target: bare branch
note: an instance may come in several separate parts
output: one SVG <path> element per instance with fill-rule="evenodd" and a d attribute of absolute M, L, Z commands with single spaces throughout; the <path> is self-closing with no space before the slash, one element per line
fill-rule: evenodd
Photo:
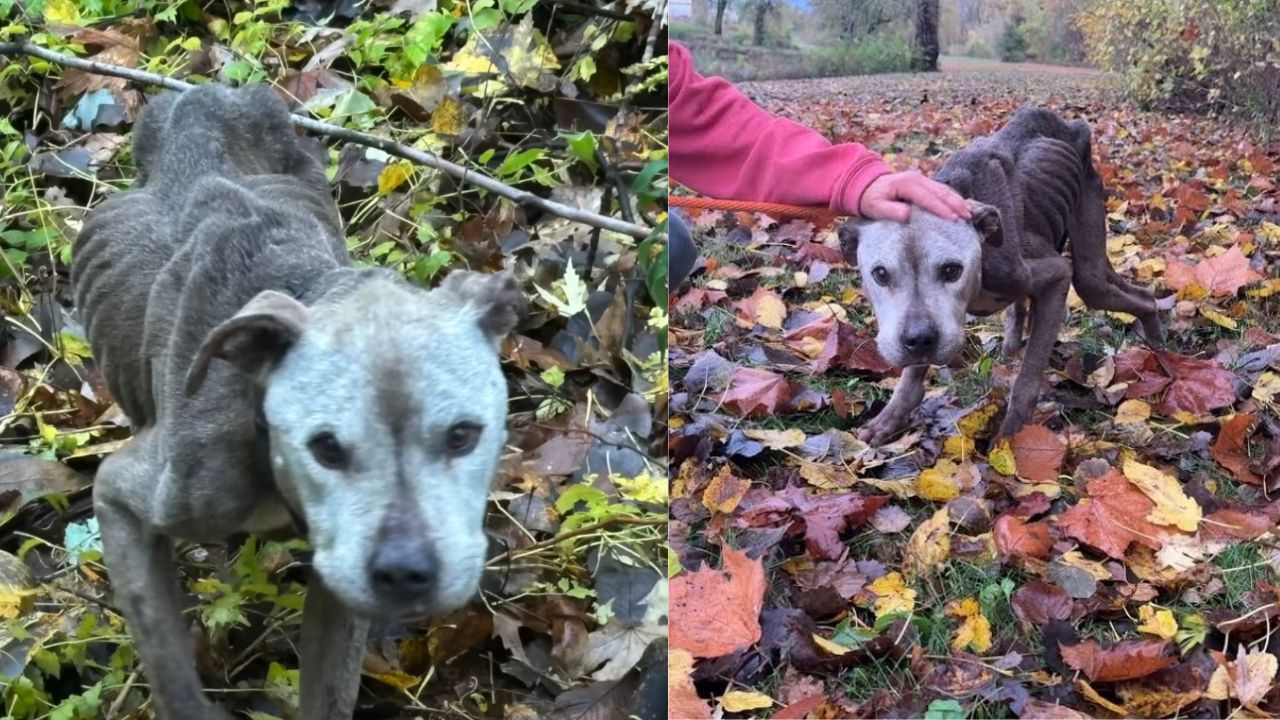
<path fill-rule="evenodd" d="M 392 141 L 329 124 L 295 114 L 292 119 L 294 124 L 317 134 L 378 149 L 397 157 L 444 172 L 462 182 L 471 184 L 523 206 L 534 207 L 556 216 L 587 225 L 612 231 L 639 239 L 647 238 L 653 229 L 644 226 L 562 204 L 510 186 L 494 178 L 444 159 L 434 154 Z M 141 84 L 158 86 L 177 91 L 184 91 L 196 86 L 185 81 L 131 68 L 74 57 L 22 41 L 0 43 L 0 55 L 26 55 L 40 58 L 56 64 L 98 74 L 124 78 Z"/>

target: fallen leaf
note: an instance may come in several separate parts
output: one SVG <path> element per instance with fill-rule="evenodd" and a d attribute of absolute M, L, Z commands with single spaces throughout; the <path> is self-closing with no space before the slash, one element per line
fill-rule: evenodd
<path fill-rule="evenodd" d="M 721 708 L 728 712 L 742 712 L 772 707 L 774 703 L 773 699 L 764 693 L 740 691 L 734 691 L 728 692 L 719 698 Z"/>
<path fill-rule="evenodd" d="M 961 624 L 951 645 L 953 651 L 960 652 L 967 648 L 976 653 L 985 653 L 991 648 L 992 642 L 990 621 L 981 613 L 980 606 L 976 598 L 970 597 L 957 602 L 953 601 L 948 603 L 945 609 L 947 615 L 961 620 Z"/>
<path fill-rule="evenodd" d="M 1046 427 L 1038 425 L 1028 425 L 1010 438 L 1010 443 L 1016 464 L 1017 476 L 1036 483 L 1055 483 L 1066 454 L 1066 446 L 1054 432 Z"/>
<path fill-rule="evenodd" d="M 745 498 L 739 516 L 739 524 L 748 527 L 761 527 L 793 522 L 797 515 L 803 520 L 806 547 L 814 558 L 831 560 L 840 557 L 846 550 L 839 537 L 840 533 L 864 524 L 874 512 L 888 502 L 889 497 L 883 495 L 869 496 L 848 492 L 826 494 L 809 492 L 803 488 L 793 486 L 781 491 L 771 492 L 763 490 L 751 493 Z"/>
<path fill-rule="evenodd" d="M 907 542 L 903 557 L 903 567 L 906 577 L 914 578 L 926 575 L 943 562 L 950 555 L 950 530 L 947 510 L 943 508 L 935 512 L 930 519 L 920 524 Z"/>
<path fill-rule="evenodd" d="M 1074 602 L 1070 595 L 1059 586 L 1041 581 L 1031 581 L 1015 590 L 1011 598 L 1011 603 L 1014 613 L 1023 624 L 1034 627 L 1042 627 L 1055 620 L 1065 621 L 1070 618 L 1074 607 Z"/>
<path fill-rule="evenodd" d="M 1231 472 L 1236 479 L 1247 484 L 1260 485 L 1264 480 L 1250 468 L 1252 461 L 1249 457 L 1246 446 L 1247 440 L 1258 423 L 1253 413 L 1239 413 L 1222 422 L 1218 436 L 1211 448 L 1211 455 L 1215 461 Z"/>
<path fill-rule="evenodd" d="M 917 495 L 924 499 L 939 502 L 946 502 L 959 496 L 960 490 L 956 477 L 957 464 L 947 460 L 940 460 L 934 467 L 923 470 L 916 481 Z"/>
<path fill-rule="evenodd" d="M 1209 257 L 1202 260 L 1194 267 L 1194 273 L 1189 273 L 1181 269 L 1173 274 L 1166 272 L 1166 281 L 1174 290 L 1181 290 L 1194 282 L 1208 291 L 1211 295 L 1221 297 L 1234 296 L 1241 287 L 1261 280 L 1262 276 L 1252 270 L 1249 266 L 1249 262 L 1238 246 L 1233 245 L 1227 252 L 1215 257 Z M 1171 263 L 1170 270 L 1175 265 Z"/>
<path fill-rule="evenodd" d="M 739 323 L 749 328 L 758 325 L 769 328 L 780 330 L 787 313 L 786 305 L 777 293 L 760 285 L 752 295 L 737 304 Z"/>
<path fill-rule="evenodd" d="M 1151 405 L 1141 400 L 1131 399 L 1122 402 L 1117 408 L 1114 420 L 1115 424 L 1144 424 L 1151 418 L 1152 410 Z"/>
<path fill-rule="evenodd" d="M 721 403 L 747 417 L 774 414 L 791 399 L 791 388 L 789 383 L 784 377 L 770 371 L 752 368 L 737 368 L 729 387 L 721 398 Z"/>
<path fill-rule="evenodd" d="M 705 566 L 694 572 L 685 572 L 674 577 L 670 584 L 670 644 L 672 649 L 687 650 L 693 657 L 719 657 L 750 646 L 761 638 L 759 617 L 763 604 L 765 585 L 763 565 L 759 559 L 752 560 L 745 553 L 726 546 L 722 552 L 723 568 L 717 571 Z"/>
<path fill-rule="evenodd" d="M 694 659 L 687 650 L 671 648 L 668 655 L 668 710 L 670 717 L 688 720 L 711 720 L 712 716 L 711 706 L 698 696 L 691 677 Z"/>
<path fill-rule="evenodd" d="M 1048 557 L 1052 544 L 1048 526 L 1041 522 L 1026 523 L 1013 515 L 1005 514 L 996 519 L 993 528 L 994 538 L 997 549 L 1001 555 L 1008 557 L 1029 557 L 1042 559 Z"/>
<path fill-rule="evenodd" d="M 1153 467 L 1127 459 L 1124 464 L 1124 475 L 1156 505 L 1146 518 L 1155 524 L 1175 527 L 1186 532 L 1196 532 L 1202 515 L 1202 510 L 1193 500 L 1186 495 L 1177 479 Z"/>
<path fill-rule="evenodd" d="M 1278 669 L 1278 664 L 1276 656 L 1260 650 L 1247 651 L 1243 643 L 1238 645 L 1236 661 L 1227 662 L 1224 654 L 1216 651 L 1212 654 L 1219 664 L 1211 677 L 1205 696 L 1217 700 L 1237 699 L 1245 707 L 1256 707 L 1257 703 L 1267 694 Z"/>
<path fill-rule="evenodd" d="M 734 512 L 743 498 L 751 487 L 750 482 L 733 474 L 730 466 L 726 462 L 708 483 L 702 497 L 703 504 L 709 511 L 727 514 Z"/>
<path fill-rule="evenodd" d="M 1159 529 L 1147 520 L 1156 504 L 1114 468 L 1104 475 L 1090 480 L 1087 485 L 1088 496 L 1058 516 L 1058 525 L 1065 533 L 1101 550 L 1113 558 L 1123 559 L 1125 551 L 1131 542 L 1138 542 L 1156 550 L 1160 549 Z"/>
<path fill-rule="evenodd" d="M 873 610 L 877 619 L 883 616 L 894 613 L 911 613 L 915 607 L 916 591 L 906 585 L 902 574 L 895 571 L 878 578 L 867 587 L 875 596 Z"/>
<path fill-rule="evenodd" d="M 1171 610 L 1157 608 L 1149 603 L 1139 607 L 1139 624 L 1137 628 L 1139 632 L 1156 636 L 1168 640 L 1173 639 L 1177 634 L 1178 626 Z"/>
<path fill-rule="evenodd" d="M 1082 672 L 1093 682 L 1113 682 L 1144 677 L 1175 663 L 1177 658 L 1167 653 L 1173 647 L 1169 642 L 1161 640 L 1132 640 L 1120 642 L 1105 650 L 1094 640 L 1086 640 L 1076 645 L 1060 645 L 1061 654 L 1067 665 Z"/>

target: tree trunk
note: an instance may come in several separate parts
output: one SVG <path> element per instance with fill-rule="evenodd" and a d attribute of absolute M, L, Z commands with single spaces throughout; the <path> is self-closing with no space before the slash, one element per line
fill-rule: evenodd
<path fill-rule="evenodd" d="M 728 4 L 728 0 L 716 0 L 716 7 L 714 25 L 714 34 L 718 36 L 723 35 L 723 20 Z"/>
<path fill-rule="evenodd" d="M 918 71 L 938 71 L 937 62 L 939 51 L 938 32 L 939 4 L 938 0 L 918 0 L 916 23 L 916 30 L 914 54 L 912 60 L 912 69 Z"/>
<path fill-rule="evenodd" d="M 754 10 L 753 33 L 753 45 L 759 47 L 763 45 L 764 41 L 766 21 L 770 6 L 769 0 L 757 0 Z"/>

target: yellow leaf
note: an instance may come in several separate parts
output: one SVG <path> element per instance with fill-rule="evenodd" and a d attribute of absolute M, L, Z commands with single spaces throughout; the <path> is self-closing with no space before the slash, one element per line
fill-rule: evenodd
<path fill-rule="evenodd" d="M 778 295 L 770 292 L 759 294 L 758 301 L 755 308 L 755 322 L 759 325 L 773 329 L 781 329 L 787 313 L 786 305 Z"/>
<path fill-rule="evenodd" d="M 414 174 L 414 168 L 411 162 L 405 161 L 397 161 L 384 167 L 378 178 L 378 189 L 380 194 L 385 196 L 394 191 Z"/>
<path fill-rule="evenodd" d="M 1136 399 L 1131 399 L 1123 402 L 1118 406 L 1115 418 L 1115 424 L 1139 424 L 1144 423 L 1150 419 L 1152 413 L 1152 409 L 1150 405 L 1144 401 Z"/>
<path fill-rule="evenodd" d="M 950 531 L 948 515 L 946 508 L 941 508 L 928 520 L 920 524 L 908 541 L 904 551 L 903 564 L 904 572 L 908 578 L 920 577 L 928 574 L 946 559 L 950 552 Z"/>
<path fill-rule="evenodd" d="M 773 430 L 749 428 L 744 430 L 744 434 L 749 438 L 758 441 L 767 448 L 774 450 L 781 450 L 802 445 L 806 439 L 805 433 L 800 429 L 780 430 Z"/>
<path fill-rule="evenodd" d="M 987 400 L 979 407 L 966 415 L 957 422 L 957 427 L 964 436 L 974 438 L 983 436 L 990 421 L 999 411 L 999 407 L 997 403 Z"/>
<path fill-rule="evenodd" d="M 1218 700 L 1237 699 L 1247 706 L 1256 704 L 1268 689 L 1280 666 L 1275 655 L 1260 651 L 1250 651 L 1246 654 L 1245 646 L 1241 645 L 1238 649 L 1237 659 L 1218 666 L 1211 677 L 1204 697 Z"/>
<path fill-rule="evenodd" d="M 400 690 L 409 690 L 417 686 L 421 679 L 400 671 L 394 671 L 389 673 L 385 673 L 369 674 L 368 676 Z"/>
<path fill-rule="evenodd" d="M 952 643 L 952 649 L 958 652 L 968 647 L 975 653 L 984 653 L 991 649 L 992 644 L 991 625 L 986 617 L 979 613 L 965 618 L 960 626 Z"/>
<path fill-rule="evenodd" d="M 1017 476 L 1016 462 L 1015 457 L 1011 448 L 1009 438 L 1000 438 L 996 445 L 989 453 L 988 460 L 992 468 L 1003 475 L 1012 476 Z"/>
<path fill-rule="evenodd" d="M 917 495 L 922 498 L 938 502 L 946 502 L 959 496 L 960 489 L 955 477 L 957 468 L 956 463 L 946 460 L 939 460 L 935 466 L 922 471 L 916 481 Z"/>
<path fill-rule="evenodd" d="M 1202 516 L 1202 508 L 1186 495 L 1177 479 L 1154 468 L 1131 460 L 1126 460 L 1123 469 L 1124 475 L 1149 498 L 1156 504 L 1146 519 L 1156 524 L 1175 527 L 1186 532 L 1195 532 Z"/>
<path fill-rule="evenodd" d="M 846 654 L 852 651 L 851 649 L 815 634 L 811 635 L 816 645 L 826 652 L 838 656 Z"/>
<path fill-rule="evenodd" d="M 857 292 L 852 286 L 846 286 L 841 293 L 841 305 L 852 305 L 857 297 Z"/>
<path fill-rule="evenodd" d="M 1280 395 L 1280 375 L 1274 372 L 1268 371 L 1262 373 L 1258 378 L 1254 385 L 1251 395 L 1257 401 L 1270 404 L 1275 402 L 1277 395 Z"/>
<path fill-rule="evenodd" d="M 954 435 L 946 438 L 942 452 L 943 456 L 963 460 L 968 459 L 973 453 L 975 449 L 975 444 L 972 438 L 962 435 Z"/>
<path fill-rule="evenodd" d="M 44 18 L 49 24 L 70 25 L 78 25 L 80 18 L 80 12 L 76 3 L 71 0 L 50 0 L 44 7 Z"/>
<path fill-rule="evenodd" d="M 459 135 L 463 129 L 462 106 L 459 101 L 451 97 L 445 97 L 431 115 L 431 126 L 434 131 L 440 134 L 454 136 Z"/>
<path fill-rule="evenodd" d="M 722 466 L 717 473 L 706 486 L 702 498 L 703 504 L 709 511 L 727 514 L 732 513 L 736 508 L 750 488 L 750 481 L 733 475 L 730 466 L 726 464 Z"/>
<path fill-rule="evenodd" d="M 1177 633 L 1178 629 L 1177 623 L 1172 612 L 1166 609 L 1159 609 L 1149 603 L 1139 608 L 1139 620 L 1138 631 L 1167 639 L 1173 639 Z"/>
<path fill-rule="evenodd" d="M 773 700 L 768 696 L 757 692 L 731 691 L 720 697 L 720 705 L 727 712 L 741 712 L 767 708 L 773 706 Z"/>
<path fill-rule="evenodd" d="M 837 490 L 850 488 L 857 479 L 852 473 L 839 466 L 807 462 L 801 462 L 799 470 L 800 476 L 811 485 L 817 488 L 825 490 Z"/>
<path fill-rule="evenodd" d="M 906 586 L 902 574 L 895 571 L 887 574 L 873 581 L 867 588 L 876 595 L 873 607 L 874 613 L 877 619 L 883 616 L 894 613 L 910 613 L 914 611 L 916 591 Z"/>
<path fill-rule="evenodd" d="M 1199 310 L 1202 315 L 1221 327 L 1235 331 L 1238 327 L 1238 323 L 1233 319 L 1222 314 L 1215 310 L 1204 306 L 1200 306 Z"/>
<path fill-rule="evenodd" d="M 862 477 L 858 477 L 857 480 L 862 483 L 876 488 L 882 491 L 890 494 L 900 499 L 907 499 L 915 497 L 917 492 L 915 481 L 911 479 L 891 480 L 883 480 L 872 478 Z"/>

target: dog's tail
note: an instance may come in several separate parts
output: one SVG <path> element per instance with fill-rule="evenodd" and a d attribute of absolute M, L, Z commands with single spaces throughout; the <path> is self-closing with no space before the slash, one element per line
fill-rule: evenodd
<path fill-rule="evenodd" d="M 301 157 L 285 102 L 267 85 L 233 88 L 217 85 L 204 85 L 182 93 L 167 93 L 151 101 L 141 114 L 134 128 L 134 153 L 139 169 L 138 187 L 148 187 L 165 194 L 189 188 L 202 177 L 209 174 L 236 176 L 272 174 L 297 174 Z"/>

